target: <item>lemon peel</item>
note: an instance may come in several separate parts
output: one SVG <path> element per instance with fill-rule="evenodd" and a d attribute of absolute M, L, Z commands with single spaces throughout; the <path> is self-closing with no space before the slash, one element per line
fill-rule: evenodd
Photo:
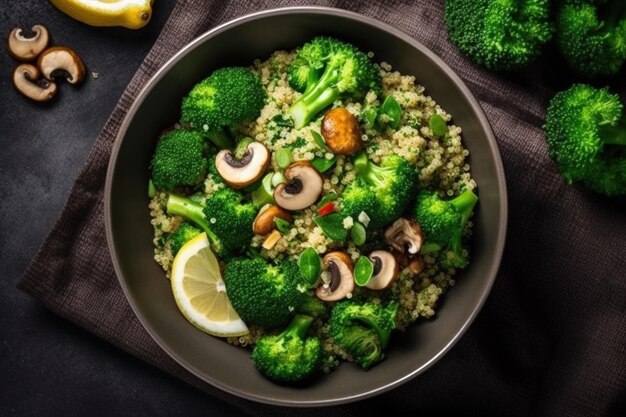
<path fill-rule="evenodd" d="M 152 7 L 153 0 L 49 0 L 53 5 L 66 14 L 77 20 L 92 26 L 120 26 L 132 29 L 139 29 L 146 25 L 149 21 L 152 15 Z"/>

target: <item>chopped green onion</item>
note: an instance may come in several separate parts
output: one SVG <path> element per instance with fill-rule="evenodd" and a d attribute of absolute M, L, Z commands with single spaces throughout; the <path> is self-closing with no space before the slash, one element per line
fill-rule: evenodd
<path fill-rule="evenodd" d="M 275 155 L 277 164 L 281 169 L 285 169 L 286 168 L 291 164 L 292 160 L 292 155 L 290 150 L 286 148 L 282 148 L 277 151 Z"/>

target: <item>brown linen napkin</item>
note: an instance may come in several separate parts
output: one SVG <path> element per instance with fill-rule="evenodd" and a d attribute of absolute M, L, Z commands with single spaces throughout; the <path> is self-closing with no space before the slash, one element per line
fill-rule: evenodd
<path fill-rule="evenodd" d="M 558 72 L 559 59 L 544 57 L 525 71 L 514 75 L 500 75 L 481 69 L 462 57 L 446 38 L 441 0 L 414 1 L 320 1 L 313 4 L 344 8 L 375 17 L 405 32 L 430 48 L 456 70 L 479 99 L 496 133 L 507 175 L 510 203 L 509 236 L 501 270 L 491 295 L 475 323 L 454 349 L 431 370 L 389 393 L 356 404 L 320 410 L 300 410 L 302 414 L 348 415 L 368 413 L 373 404 L 393 416 L 410 411 L 441 415 L 453 414 L 567 416 L 615 415 L 626 406 L 622 396 L 626 383 L 626 282 L 626 219 L 623 202 L 609 201 L 578 187 L 565 186 L 548 156 L 541 128 L 546 103 L 556 90 L 564 89 L 575 80 Z M 251 12 L 275 7 L 306 4 L 302 2 L 180 0 L 154 46 L 132 80 L 97 141 L 72 190 L 66 207 L 17 287 L 41 300 L 48 308 L 127 351 L 193 385 L 257 415 L 287 415 L 287 409 L 256 404 L 233 397 L 207 385 L 184 370 L 156 345 L 135 317 L 115 277 L 105 239 L 103 220 L 103 186 L 112 143 L 129 106 L 151 75 L 183 45 L 215 25 Z"/>

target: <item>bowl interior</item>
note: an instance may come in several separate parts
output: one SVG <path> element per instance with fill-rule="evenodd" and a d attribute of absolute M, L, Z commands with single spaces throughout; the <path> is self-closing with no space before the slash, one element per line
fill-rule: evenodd
<path fill-rule="evenodd" d="M 226 391 L 249 399 L 284 405 L 325 405 L 351 401 L 387 390 L 423 371 L 447 351 L 473 319 L 488 293 L 499 265 L 504 239 L 506 216 L 506 200 L 502 167 L 493 136 L 482 111 L 467 89 L 448 67 L 424 47 L 405 35 L 372 19 L 344 11 L 314 8 L 271 11 L 245 17 L 220 27 L 204 35 L 185 48 L 158 72 L 142 92 L 128 114 L 115 145 L 107 178 L 105 211 L 108 239 L 116 271 L 129 302 L 152 337 L 177 361 L 200 378 Z M 354 365 L 343 363 L 338 370 L 300 387 L 286 387 L 271 383 L 256 372 L 246 350 L 200 332 L 185 320 L 175 305 L 168 280 L 154 260 L 147 191 L 150 158 L 159 132 L 178 121 L 181 99 L 192 86 L 218 67 L 230 65 L 250 65 L 254 59 L 265 59 L 275 50 L 292 48 L 319 34 L 331 35 L 356 44 L 363 50 L 373 51 L 377 62 L 386 61 L 403 74 L 413 74 L 433 98 L 454 117 L 454 122 L 463 128 L 465 145 L 470 150 L 473 176 L 477 182 L 480 195 L 472 252 L 472 265 L 456 277 L 457 285 L 448 292 L 440 303 L 436 318 L 415 324 L 404 334 L 394 334 L 384 362 L 365 373 Z"/>

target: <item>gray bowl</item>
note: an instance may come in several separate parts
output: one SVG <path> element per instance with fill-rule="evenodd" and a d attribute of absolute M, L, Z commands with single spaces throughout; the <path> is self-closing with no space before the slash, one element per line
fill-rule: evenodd
<path fill-rule="evenodd" d="M 507 213 L 505 182 L 500 156 L 491 129 L 481 108 L 466 86 L 443 61 L 417 41 L 397 30 L 374 19 L 342 10 L 309 7 L 272 10 L 243 17 L 222 25 L 204 34 L 186 46 L 160 69 L 139 94 L 122 125 L 113 149 L 106 180 L 105 197 L 105 217 L 107 238 L 117 276 L 128 300 L 144 327 L 159 345 L 181 365 L 204 381 L 232 394 L 260 402 L 292 406 L 320 406 L 351 402 L 390 390 L 423 372 L 445 354 L 464 333 L 484 303 L 497 273 L 504 245 Z M 168 280 L 153 259 L 152 235 L 146 189 L 149 177 L 148 169 L 156 138 L 162 130 L 178 120 L 181 100 L 191 87 L 216 68 L 229 65 L 250 65 L 255 58 L 265 59 L 276 49 L 290 49 L 320 34 L 334 36 L 357 45 L 363 50 L 375 52 L 375 60 L 389 62 L 402 73 L 415 75 L 431 96 L 454 117 L 454 122 L 463 128 L 465 144 L 471 153 L 472 173 L 477 182 L 480 196 L 473 241 L 471 266 L 457 276 L 457 285 L 446 294 L 434 319 L 417 322 L 404 334 L 394 334 L 387 352 L 387 359 L 366 373 L 352 364 L 344 363 L 337 370 L 298 387 L 276 385 L 263 377 L 254 369 L 247 350 L 229 345 L 224 341 L 202 333 L 185 320 L 175 305 Z"/>

